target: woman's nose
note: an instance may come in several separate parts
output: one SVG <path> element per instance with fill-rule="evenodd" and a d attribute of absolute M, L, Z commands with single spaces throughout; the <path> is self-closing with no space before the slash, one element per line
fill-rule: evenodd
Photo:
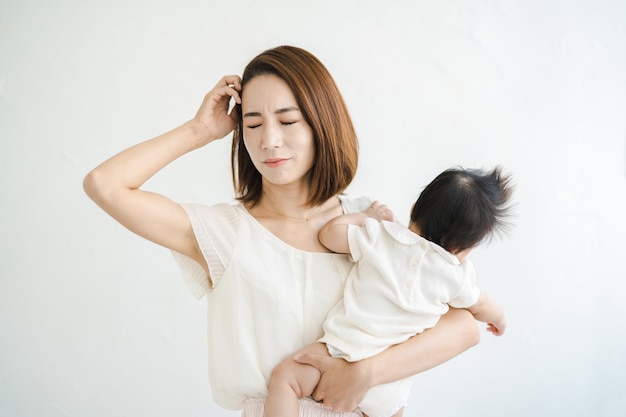
<path fill-rule="evenodd" d="M 271 125 L 266 125 L 262 135 L 262 140 L 261 145 L 263 150 L 272 149 L 280 147 L 282 144 L 282 138 L 280 129 L 278 127 Z"/>

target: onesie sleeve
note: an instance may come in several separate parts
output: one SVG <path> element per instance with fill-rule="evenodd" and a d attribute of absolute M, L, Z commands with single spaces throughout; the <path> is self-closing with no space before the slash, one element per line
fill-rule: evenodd
<path fill-rule="evenodd" d="M 460 279 L 458 290 L 448 303 L 451 307 L 460 308 L 466 308 L 472 306 L 477 302 L 480 295 L 480 291 L 476 282 L 476 275 L 474 267 L 470 260 L 464 260 L 466 261 L 459 265 L 460 271 L 459 275 Z"/>
<path fill-rule="evenodd" d="M 369 250 L 375 246 L 381 232 L 381 223 L 375 219 L 367 218 L 362 226 L 352 225 L 348 225 L 348 243 L 350 251 L 351 261 L 356 262 L 368 253 Z"/>
<path fill-rule="evenodd" d="M 239 219 L 237 212 L 234 206 L 227 204 L 220 204 L 212 206 L 193 204 L 181 204 L 188 216 L 201 251 L 208 265 L 210 278 L 199 264 L 190 258 L 176 251 L 172 251 L 173 256 L 180 268 L 184 279 L 191 293 L 199 299 L 212 291 L 218 285 L 231 258 L 236 239 Z"/>

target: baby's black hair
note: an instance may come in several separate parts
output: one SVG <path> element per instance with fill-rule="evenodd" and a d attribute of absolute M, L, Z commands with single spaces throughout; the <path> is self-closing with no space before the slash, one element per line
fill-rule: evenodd
<path fill-rule="evenodd" d="M 475 246 L 492 234 L 506 229 L 507 224 L 506 220 L 510 213 L 509 201 L 513 189 L 510 176 L 502 174 L 502 167 L 497 167 L 490 171 L 484 171 L 475 169 L 451 168 L 438 175 L 422 192 L 413 207 L 411 214 L 411 222 L 419 228 L 421 236 L 441 246 L 450 252 L 455 253 Z"/>

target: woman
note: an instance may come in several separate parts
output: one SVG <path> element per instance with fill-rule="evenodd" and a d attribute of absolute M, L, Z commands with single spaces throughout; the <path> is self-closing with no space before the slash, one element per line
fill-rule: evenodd
<path fill-rule="evenodd" d="M 244 416 L 263 416 L 263 400 L 271 371 L 281 360 L 320 337 L 325 315 L 340 298 L 351 263 L 345 255 L 329 253 L 316 236 L 323 225 L 338 214 L 365 210 L 371 201 L 341 195 L 356 172 L 358 144 L 346 106 L 330 74 L 320 61 L 305 50 L 284 45 L 261 53 L 248 64 L 242 78 L 227 75 L 207 94 L 195 117 L 176 129 L 125 150 L 95 168 L 85 177 L 84 190 L 101 208 L 134 233 L 172 250 L 195 294 L 208 297 L 209 366 L 212 390 L 217 403 L 226 408 L 244 410 Z M 301 411 L 313 415 L 350 415 L 369 387 L 407 377 L 442 363 L 478 343 L 477 328 L 469 312 L 453 309 L 433 328 L 370 359 L 351 364 L 339 359 L 306 356 L 299 361 L 319 368 L 323 375 L 313 397 L 324 404 L 301 399 Z M 182 205 L 140 188 L 155 173 L 184 154 L 225 136 L 233 131 L 232 159 L 233 179 L 239 205 Z M 236 103 L 232 111 L 228 111 L 231 98 Z"/>

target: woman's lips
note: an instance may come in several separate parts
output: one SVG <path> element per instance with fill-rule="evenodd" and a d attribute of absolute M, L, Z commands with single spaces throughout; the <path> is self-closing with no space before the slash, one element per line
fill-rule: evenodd
<path fill-rule="evenodd" d="M 271 158 L 273 159 L 268 159 L 263 161 L 263 162 L 267 167 L 272 168 L 279 167 L 285 164 L 288 160 L 289 159 Z"/>

